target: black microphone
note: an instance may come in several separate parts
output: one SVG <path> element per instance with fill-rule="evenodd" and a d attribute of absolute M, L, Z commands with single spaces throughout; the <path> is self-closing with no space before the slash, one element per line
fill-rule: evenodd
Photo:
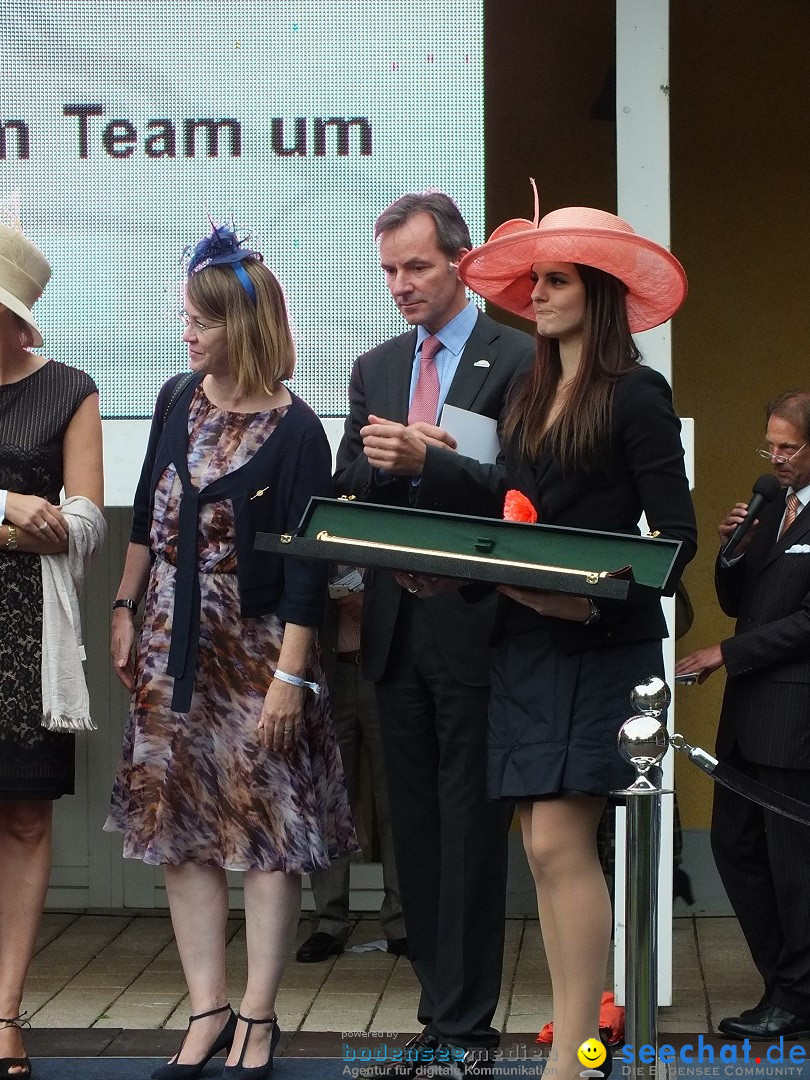
<path fill-rule="evenodd" d="M 784 491 L 776 476 L 772 474 L 763 474 L 754 483 L 746 517 L 737 527 L 722 549 L 721 554 L 723 558 L 727 560 L 731 558 L 735 550 L 752 525 L 765 503 L 772 501 Z"/>

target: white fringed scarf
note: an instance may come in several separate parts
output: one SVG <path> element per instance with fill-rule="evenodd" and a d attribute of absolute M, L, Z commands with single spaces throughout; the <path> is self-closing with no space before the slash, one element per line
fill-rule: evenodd
<path fill-rule="evenodd" d="M 41 556 L 43 599 L 41 683 L 42 687 L 42 725 L 51 731 L 70 732 L 97 729 L 90 716 L 89 697 L 82 664 L 86 657 L 82 639 L 78 600 L 89 566 L 105 540 L 107 528 L 103 513 L 86 497 L 74 496 L 65 500 L 59 508 L 69 524 L 68 553 Z"/>

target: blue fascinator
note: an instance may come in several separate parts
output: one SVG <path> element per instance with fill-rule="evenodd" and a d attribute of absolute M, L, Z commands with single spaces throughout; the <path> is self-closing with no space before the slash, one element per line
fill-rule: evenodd
<path fill-rule="evenodd" d="M 255 288 L 248 274 L 241 263 L 248 258 L 253 258 L 263 262 L 263 257 L 260 252 L 241 246 L 247 243 L 249 236 L 240 240 L 232 227 L 225 225 L 216 225 L 211 221 L 212 233 L 186 249 L 183 255 L 188 259 L 187 270 L 188 277 L 212 265 L 230 265 L 254 305 L 257 301 Z"/>

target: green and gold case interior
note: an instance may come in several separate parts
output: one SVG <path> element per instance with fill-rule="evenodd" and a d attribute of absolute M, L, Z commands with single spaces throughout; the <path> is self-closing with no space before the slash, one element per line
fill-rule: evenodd
<path fill-rule="evenodd" d="M 504 584 L 602 598 L 642 601 L 671 590 L 669 583 L 681 542 L 657 537 L 610 533 L 538 524 L 517 523 L 479 517 L 365 503 L 347 499 L 312 498 L 297 529 L 291 534 L 257 533 L 256 549 L 285 555 L 498 584 Z"/>

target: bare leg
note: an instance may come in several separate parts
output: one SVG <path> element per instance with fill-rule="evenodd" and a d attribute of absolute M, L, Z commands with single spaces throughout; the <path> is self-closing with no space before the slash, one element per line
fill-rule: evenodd
<path fill-rule="evenodd" d="M 252 870 L 244 874 L 244 887 L 248 968 L 247 984 L 240 1008 L 241 1015 L 255 1019 L 267 1019 L 275 1014 L 276 996 L 292 947 L 300 915 L 301 881 L 300 875 Z M 271 1024 L 253 1027 L 242 1064 L 247 1067 L 259 1067 L 267 1062 Z M 244 1040 L 246 1025 L 239 1022 L 227 1064 L 237 1065 Z"/>
<path fill-rule="evenodd" d="M 203 1013 L 226 1004 L 225 948 L 226 925 L 229 908 L 226 874 L 222 868 L 190 863 L 165 867 L 165 878 L 176 942 L 189 991 L 191 1014 Z M 227 1022 L 228 1014 L 224 1012 L 193 1023 L 177 1060 L 180 1064 L 193 1064 L 203 1059 Z"/>
<path fill-rule="evenodd" d="M 589 1038 L 598 1038 L 599 1013 L 610 946 L 611 911 L 608 892 L 596 849 L 596 832 L 605 801 L 601 798 L 562 796 L 555 799 L 541 800 L 533 804 L 531 816 L 531 855 L 533 872 L 538 869 L 542 884 L 537 888 L 544 909 L 547 897 L 556 936 L 556 949 L 563 974 L 564 1014 L 558 1019 L 555 1002 L 553 1060 L 549 1063 L 560 1080 L 578 1077 L 581 1067 L 576 1056 L 577 1048 Z"/>
<path fill-rule="evenodd" d="M 51 864 L 52 802 L 48 800 L 11 801 L 0 801 L 0 1017 L 13 1018 L 19 1015 L 25 979 L 31 960 L 47 891 Z M 5 1027 L 0 1030 L 0 1057 L 21 1057 L 25 1054 L 21 1032 L 17 1028 Z M 14 1068 L 12 1075 L 23 1070 Z"/>
<path fill-rule="evenodd" d="M 532 854 L 532 804 L 527 803 L 519 805 L 519 812 L 524 848 L 536 888 L 540 926 L 551 980 L 552 992 L 553 1037 L 555 1042 L 560 1025 L 564 1026 L 565 1010 L 565 977 L 556 925 L 550 897 L 540 867 L 535 861 Z M 548 1056 L 552 1059 L 552 1050 Z"/>

